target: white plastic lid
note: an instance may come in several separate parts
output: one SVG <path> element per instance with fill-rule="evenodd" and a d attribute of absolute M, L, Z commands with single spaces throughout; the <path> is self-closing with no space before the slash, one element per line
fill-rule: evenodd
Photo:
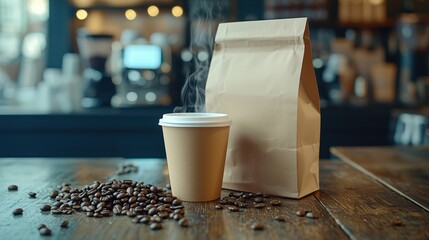
<path fill-rule="evenodd" d="M 227 114 L 219 113 L 170 113 L 168 114 L 164 114 L 162 119 L 159 120 L 159 125 L 163 126 L 172 127 L 222 127 L 231 125 L 231 120 L 229 119 Z"/>

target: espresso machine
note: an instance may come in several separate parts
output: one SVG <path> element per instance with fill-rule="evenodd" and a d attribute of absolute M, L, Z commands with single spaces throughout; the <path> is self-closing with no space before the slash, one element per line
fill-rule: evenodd
<path fill-rule="evenodd" d="M 116 85 L 117 92 L 112 101 L 113 107 L 131 107 L 147 105 L 169 105 L 171 101 L 169 90 L 171 75 L 171 49 L 165 36 L 156 34 L 151 37 L 150 42 L 142 38 L 137 38 L 130 40 L 113 43 L 112 64 L 113 81 Z"/>

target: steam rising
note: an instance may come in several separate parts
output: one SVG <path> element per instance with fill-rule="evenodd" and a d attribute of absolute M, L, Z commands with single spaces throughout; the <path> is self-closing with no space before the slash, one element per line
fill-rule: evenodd
<path fill-rule="evenodd" d="M 205 112 L 205 88 L 209 70 L 214 42 L 214 38 L 218 23 L 223 20 L 229 2 L 225 0 L 192 0 L 190 4 L 191 37 L 190 42 L 190 50 L 193 55 L 193 62 L 194 72 L 190 74 L 188 73 L 187 79 L 181 91 L 181 98 L 183 106 L 174 108 L 174 112 Z M 204 53 L 208 54 L 208 58 L 197 58 L 198 53 Z"/>

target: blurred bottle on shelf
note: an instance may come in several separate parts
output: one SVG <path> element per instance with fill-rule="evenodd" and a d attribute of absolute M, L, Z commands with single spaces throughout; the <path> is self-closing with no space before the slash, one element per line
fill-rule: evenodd
<path fill-rule="evenodd" d="M 397 25 L 400 55 L 399 64 L 399 90 L 400 88 L 399 99 L 402 103 L 409 104 L 414 104 L 418 103 L 419 99 L 425 99 L 417 94 L 424 95 L 424 86 L 425 79 L 429 77 L 429 16 L 426 16 L 414 14 L 402 14 L 399 19 Z"/>

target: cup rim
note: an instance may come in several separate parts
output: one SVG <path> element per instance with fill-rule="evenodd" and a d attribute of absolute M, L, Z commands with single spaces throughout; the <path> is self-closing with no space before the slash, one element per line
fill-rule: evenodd
<path fill-rule="evenodd" d="M 228 114 L 222 113 L 195 113 L 171 113 L 163 114 L 163 118 L 159 119 L 159 125 L 169 127 L 223 127 L 231 125 L 231 121 L 228 116 Z"/>

